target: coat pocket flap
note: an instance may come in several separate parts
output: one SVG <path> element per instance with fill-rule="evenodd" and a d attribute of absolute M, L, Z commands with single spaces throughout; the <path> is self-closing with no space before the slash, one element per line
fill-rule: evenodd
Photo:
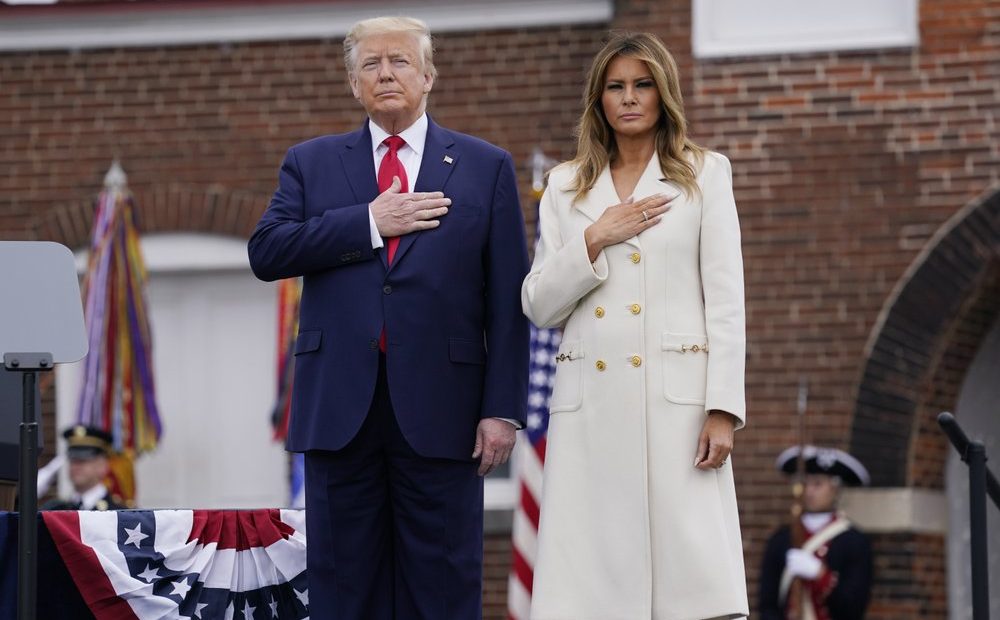
<path fill-rule="evenodd" d="M 557 363 L 581 359 L 585 358 L 585 353 L 582 341 L 565 341 L 561 343 L 555 359 Z"/>
<path fill-rule="evenodd" d="M 453 338 L 449 338 L 449 359 L 453 362 L 475 364 L 486 364 L 486 350 L 483 342 L 479 341 Z"/>
<path fill-rule="evenodd" d="M 308 331 L 300 331 L 297 337 L 294 352 L 295 355 L 306 353 L 318 350 L 321 344 L 322 334 L 322 330 L 312 330 Z"/>
<path fill-rule="evenodd" d="M 661 350 L 666 351 L 673 351 L 683 353 L 708 353 L 709 349 L 707 337 L 705 334 L 684 333 L 672 332 L 663 332 L 661 336 Z"/>

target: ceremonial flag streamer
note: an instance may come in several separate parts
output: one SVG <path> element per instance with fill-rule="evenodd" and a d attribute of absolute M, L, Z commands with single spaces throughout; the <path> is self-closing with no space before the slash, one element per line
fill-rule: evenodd
<path fill-rule="evenodd" d="M 150 329 L 145 292 L 147 274 L 139 243 L 133 199 L 126 187 L 126 175 L 116 161 L 105 177 L 105 189 L 98 197 L 86 277 L 84 282 L 85 310 L 90 352 L 84 360 L 83 383 L 79 403 L 77 419 L 82 424 L 97 427 L 111 433 L 116 454 L 112 456 L 111 491 L 127 502 L 134 499 L 135 491 L 133 472 L 134 458 L 155 448 L 162 432 L 155 396 Z"/>
<path fill-rule="evenodd" d="M 294 348 L 299 322 L 299 308 L 302 284 L 300 278 L 280 280 L 278 287 L 278 320 L 277 349 L 278 353 L 277 366 L 277 395 L 271 418 L 275 441 L 284 441 L 287 437 L 291 408 L 291 400 L 294 370 Z M 293 507 L 304 507 L 304 459 L 302 454 L 290 454 L 290 494 L 289 505 Z"/>

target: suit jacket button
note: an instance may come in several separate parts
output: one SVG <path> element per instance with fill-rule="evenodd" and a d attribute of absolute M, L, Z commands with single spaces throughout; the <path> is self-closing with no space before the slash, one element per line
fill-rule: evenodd
<path fill-rule="evenodd" d="M 378 340 L 372 338 L 369 342 L 369 348 L 372 350 L 377 350 L 379 345 L 378 344 Z"/>
<path fill-rule="evenodd" d="M 382 290 L 385 295 L 388 295 L 392 293 L 392 287 L 389 285 L 385 285 Z"/>

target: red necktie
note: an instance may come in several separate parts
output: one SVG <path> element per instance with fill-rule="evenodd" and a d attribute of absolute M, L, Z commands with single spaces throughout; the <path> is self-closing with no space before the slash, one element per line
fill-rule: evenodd
<path fill-rule="evenodd" d="M 381 161 L 377 177 L 379 193 L 386 191 L 392 184 L 394 177 L 398 177 L 401 183 L 399 191 L 403 193 L 408 192 L 408 181 L 405 169 L 398 157 L 398 150 L 406 143 L 401 137 L 395 135 L 387 137 L 383 142 L 389 149 Z M 391 265 L 399 243 L 399 237 L 389 237 L 387 241 L 387 262 Z M 386 352 L 386 334 L 384 326 L 379 341 L 380 350 L 384 353 Z"/>
<path fill-rule="evenodd" d="M 408 181 L 405 169 L 398 157 L 398 150 L 407 143 L 401 137 L 394 135 L 387 138 L 382 142 L 388 147 L 388 151 L 384 156 L 380 164 L 378 174 L 378 189 L 380 193 L 384 192 L 392 185 L 393 177 L 399 177 L 401 185 L 399 190 L 402 194 L 408 192 Z M 387 241 L 387 261 L 391 265 L 399 242 L 399 237 L 390 237 Z"/>

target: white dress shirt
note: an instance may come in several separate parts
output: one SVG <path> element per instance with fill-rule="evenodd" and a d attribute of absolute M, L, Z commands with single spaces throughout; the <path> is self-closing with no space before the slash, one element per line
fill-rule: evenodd
<path fill-rule="evenodd" d="M 405 170 L 407 178 L 407 186 L 406 191 L 413 192 L 416 184 L 422 160 L 428 124 L 427 114 L 422 114 L 412 125 L 398 134 L 406 144 L 397 151 L 397 155 Z M 383 158 L 389 149 L 383 142 L 391 135 L 375 123 L 369 119 L 369 127 L 372 139 L 372 146 L 374 165 L 377 174 Z M 376 226 L 370 207 L 369 213 L 372 247 L 376 249 L 383 247 L 384 242 Z"/>

